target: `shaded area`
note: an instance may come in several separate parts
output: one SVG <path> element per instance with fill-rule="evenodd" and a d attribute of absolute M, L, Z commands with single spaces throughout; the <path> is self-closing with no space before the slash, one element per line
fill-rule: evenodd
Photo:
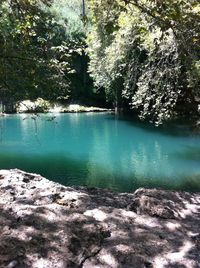
<path fill-rule="evenodd" d="M 171 268 L 182 267 L 199 267 L 200 261 L 199 251 L 200 247 L 199 225 L 200 203 L 199 194 L 193 195 L 185 192 L 172 192 L 157 190 L 140 189 L 132 195 L 121 194 L 119 197 L 126 196 L 126 202 L 130 204 L 121 210 L 110 208 L 105 199 L 104 204 L 92 210 L 88 211 L 84 214 L 92 216 L 97 220 L 108 224 L 112 228 L 111 237 L 105 240 L 102 251 L 95 257 L 86 262 L 85 267 L 153 267 L 173 267 Z M 137 216 L 129 211 L 135 211 Z M 114 202 L 117 204 L 116 199 Z"/>
<path fill-rule="evenodd" d="M 60 196 L 57 192 L 61 194 L 65 189 L 52 184 L 42 180 L 40 176 L 36 177 L 18 173 L 17 176 L 13 175 L 14 181 L 11 185 L 12 178 L 6 182 L 1 178 L 0 191 L 1 195 L 0 202 L 0 221 L 2 228 L 0 232 L 1 241 L 0 248 L 0 267 L 53 267 L 80 267 L 85 258 L 92 256 L 99 251 L 103 239 L 109 235 L 98 223 L 94 224 L 92 218 L 84 216 L 78 211 L 71 210 L 66 206 L 58 204 L 57 200 Z"/>
<path fill-rule="evenodd" d="M 109 268 L 130 267 L 145 268 L 150 267 L 155 268 L 159 267 L 182 268 L 198 268 L 200 264 L 200 236 L 199 231 L 200 217 L 200 193 L 192 194 L 185 192 L 181 192 L 141 189 L 132 194 L 125 193 L 119 194 L 106 190 L 82 187 L 72 188 L 62 186 L 35 175 L 15 170 L 6 173 L 0 172 L 0 222 L 2 227 L 0 233 L 1 244 L 0 249 L 0 267 L 6 267 L 14 262 L 16 268 L 25 267 L 47 267 L 52 268 L 77 267 L 90 268 L 88 267 Z"/>
<path fill-rule="evenodd" d="M 136 114 L 121 114 L 121 115 L 113 117 L 107 118 L 109 120 L 116 120 L 123 121 L 134 127 L 137 127 L 151 133 L 158 133 L 166 136 L 177 137 L 199 136 L 200 136 L 200 133 L 198 129 L 194 126 L 194 122 L 187 119 L 186 117 L 184 120 L 178 119 L 180 120 L 172 120 L 156 127 L 153 123 L 149 123 L 146 119 L 146 121 L 141 121 Z"/>
<path fill-rule="evenodd" d="M 88 159 L 84 159 L 80 160 L 72 157 L 67 157 L 62 154 L 56 153 L 45 155 L 37 155 L 28 156 L 24 154 L 4 153 L 0 154 L 0 169 L 7 169 L 16 168 L 40 174 L 52 180 L 67 186 L 78 185 L 105 188 L 111 189 L 118 192 L 132 192 L 141 187 L 153 188 L 157 187 L 165 189 L 178 190 L 182 190 L 194 192 L 200 191 L 200 174 L 196 174 L 179 178 L 175 177 L 174 178 L 146 177 L 140 176 L 133 173 L 130 175 L 120 174 L 116 171 L 115 173 L 111 171 L 104 166 L 97 165 L 91 166 Z"/>
<path fill-rule="evenodd" d="M 200 160 L 200 148 L 192 146 L 186 146 L 186 147 L 181 150 L 181 151 L 174 153 L 173 152 L 173 157 L 175 158 L 184 159 L 182 160 L 197 161 L 199 164 Z"/>

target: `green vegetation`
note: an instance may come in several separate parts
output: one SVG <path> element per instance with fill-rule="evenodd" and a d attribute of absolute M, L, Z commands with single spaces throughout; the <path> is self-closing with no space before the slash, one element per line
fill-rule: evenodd
<path fill-rule="evenodd" d="M 109 99 L 110 97 L 117 105 L 121 106 L 129 104 L 131 108 L 139 109 L 141 118 L 149 118 L 158 123 L 170 118 L 176 114 L 190 111 L 190 113 L 197 114 L 198 107 L 196 102 L 199 97 L 200 75 L 200 4 L 198 0 L 185 1 L 181 0 L 176 1 L 170 0 L 161 1 L 157 0 L 123 0 L 104 1 L 98 0 L 90 0 L 92 15 L 92 30 L 88 36 L 88 40 L 90 60 L 89 68 L 95 82 L 96 86 L 105 88 Z"/>
<path fill-rule="evenodd" d="M 147 119 L 158 124 L 173 117 L 188 114 L 195 117 L 199 115 L 198 106 L 200 91 L 200 4 L 198 0 L 163 0 L 86 0 L 86 16 L 82 12 L 82 0 L 69 1 L 61 0 L 18 0 L 8 1 L 2 0 L 0 6 L 0 97 L 1 101 L 10 100 L 15 101 L 27 99 L 36 99 L 40 97 L 51 101 L 64 100 L 79 102 L 86 104 L 104 104 L 108 101 L 118 108 L 132 109 L 138 113 L 141 119 Z"/>
<path fill-rule="evenodd" d="M 82 51 L 84 40 L 84 36 L 83 26 L 81 29 L 81 18 L 78 22 L 75 12 L 70 5 L 64 5 L 64 1 L 41 1 L 37 0 L 23 1 L 2 1 L 0 8 L 0 47 L 1 51 L 0 60 L 1 62 L 0 75 L 1 97 L 7 99 L 11 96 L 14 100 L 27 99 L 34 99 L 38 97 L 42 97 L 47 99 L 66 98 L 70 95 L 71 77 L 75 71 L 73 66 L 76 59 Z M 72 1 L 76 4 L 80 1 Z"/>
<path fill-rule="evenodd" d="M 55 95 L 55 89 L 59 89 L 59 95 L 66 95 L 69 85 L 67 75 L 70 70 L 69 60 L 65 60 L 69 57 L 69 46 L 64 44 L 65 34 L 64 28 L 46 9 L 48 5 L 37 1 L 3 1 L 1 5 L 1 18 L 0 23 L 1 45 L 1 55 L 0 59 L 1 63 L 0 78 L 3 97 L 13 96 L 14 100 L 24 98 L 34 98 L 38 96 L 45 97 L 50 93 Z"/>

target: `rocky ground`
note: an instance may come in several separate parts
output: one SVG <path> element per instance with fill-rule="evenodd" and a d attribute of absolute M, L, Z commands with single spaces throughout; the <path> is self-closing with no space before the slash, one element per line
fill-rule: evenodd
<path fill-rule="evenodd" d="M 94 268 L 118 268 L 122 267 L 133 268 L 159 268 L 163 267 L 170 268 L 193 268 L 200 267 L 200 193 L 175 192 L 152 189 L 138 189 L 134 194 L 120 193 L 114 193 L 110 191 L 93 188 L 77 187 L 66 187 L 50 181 L 38 175 L 25 173 L 19 170 L 1 171 L 0 176 L 0 267 L 17 268 L 27 267 L 36 268 L 71 268 L 75 267 Z"/>

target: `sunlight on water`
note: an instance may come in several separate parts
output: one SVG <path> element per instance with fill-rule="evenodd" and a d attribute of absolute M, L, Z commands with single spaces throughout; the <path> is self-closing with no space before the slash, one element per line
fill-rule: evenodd
<path fill-rule="evenodd" d="M 187 128 L 180 125 L 166 128 L 156 128 L 147 124 L 122 118 L 117 118 L 113 115 L 107 114 L 101 114 L 90 113 L 86 114 L 56 114 L 56 118 L 51 114 L 44 114 L 32 118 L 31 115 L 12 115 L 0 118 L 0 168 L 19 168 L 31 172 L 39 173 L 53 180 L 58 181 L 66 185 L 85 185 L 109 188 L 119 191 L 132 191 L 139 187 L 160 187 L 174 189 L 190 190 L 195 191 L 200 190 L 200 137 L 191 133 Z"/>

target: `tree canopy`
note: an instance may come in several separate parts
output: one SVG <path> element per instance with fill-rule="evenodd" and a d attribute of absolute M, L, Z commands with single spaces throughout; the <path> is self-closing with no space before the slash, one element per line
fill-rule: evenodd
<path fill-rule="evenodd" d="M 65 99 L 69 97 L 78 101 L 85 94 L 90 97 L 89 90 L 99 92 L 102 97 L 105 90 L 107 100 L 111 101 L 114 106 L 131 109 L 137 112 L 142 119 L 146 118 L 158 124 L 177 115 L 187 114 L 198 115 L 200 89 L 200 4 L 198 0 L 108 0 L 87 0 L 87 17 L 82 12 L 82 1 L 78 0 L 70 1 L 60 0 L 14 0 L 10 1 L 2 0 L 0 6 L 0 98 L 6 98 L 21 99 L 42 97 L 48 99 Z M 87 75 L 87 68 L 93 81 L 93 86 Z"/>
<path fill-rule="evenodd" d="M 72 66 L 74 54 L 78 53 L 82 46 L 82 41 L 84 33 L 82 28 L 78 26 L 79 20 L 73 21 L 72 17 L 76 18 L 78 6 L 73 11 L 71 3 L 64 8 L 64 1 L 61 1 L 58 6 L 58 1 L 22 0 L 15 0 L 11 1 L 2 1 L 0 8 L 0 44 L 1 52 L 0 59 L 1 63 L 0 72 L 0 77 L 1 95 L 12 95 L 15 99 L 26 98 L 35 98 L 39 96 L 46 98 L 66 97 L 69 93 L 70 89 L 70 77 L 74 70 Z"/>
<path fill-rule="evenodd" d="M 88 37 L 88 51 L 90 58 L 89 69 L 97 87 L 105 87 L 108 98 L 111 98 L 117 105 L 127 105 L 140 111 L 140 118 L 148 118 L 158 124 L 170 118 L 176 114 L 190 111 L 196 114 L 198 109 L 197 100 L 199 97 L 200 75 L 200 3 L 196 0 L 187 1 L 179 0 L 178 1 L 168 0 L 161 1 L 157 0 L 104 0 L 90 0 L 91 11 L 92 15 L 92 29 Z"/>

